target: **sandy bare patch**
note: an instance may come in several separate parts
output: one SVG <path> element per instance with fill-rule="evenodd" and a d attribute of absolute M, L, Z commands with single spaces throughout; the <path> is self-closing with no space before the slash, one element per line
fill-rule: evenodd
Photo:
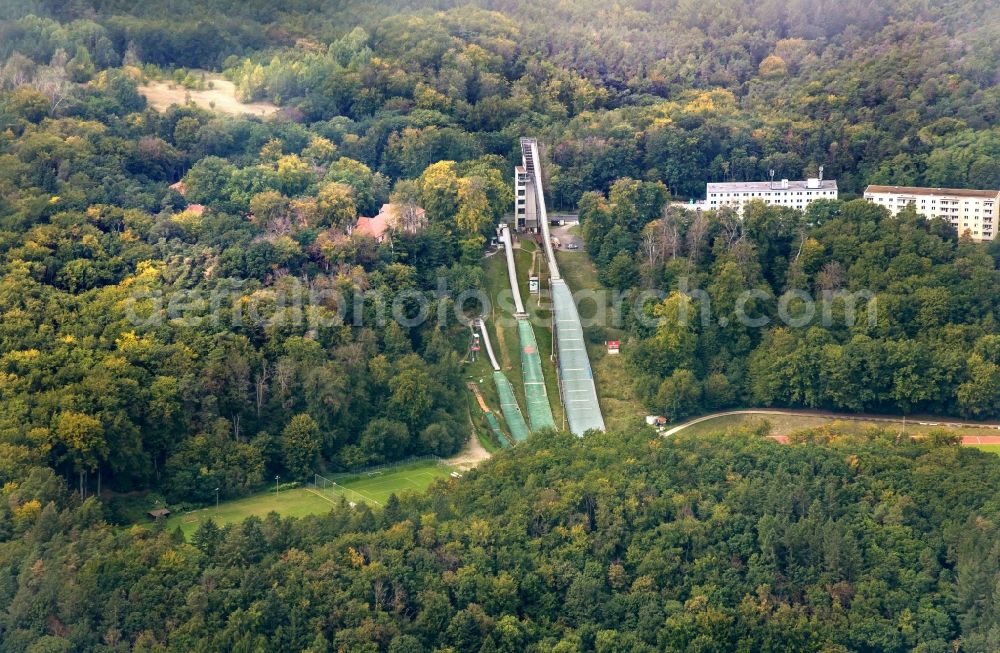
<path fill-rule="evenodd" d="M 480 443 L 476 436 L 472 435 L 466 442 L 462 450 L 453 457 L 446 459 L 447 463 L 466 471 L 476 466 L 480 463 L 490 458 L 490 454 Z"/>
<path fill-rule="evenodd" d="M 139 91 L 144 95 L 151 106 L 160 111 L 166 110 L 171 104 L 184 105 L 189 99 L 196 105 L 202 108 L 232 115 L 250 114 L 260 116 L 267 116 L 278 111 L 280 107 L 268 102 L 243 103 L 236 98 L 235 85 L 217 74 L 206 74 L 206 81 L 213 82 L 213 87 L 202 90 L 189 90 L 171 81 L 153 81 L 139 87 Z"/>

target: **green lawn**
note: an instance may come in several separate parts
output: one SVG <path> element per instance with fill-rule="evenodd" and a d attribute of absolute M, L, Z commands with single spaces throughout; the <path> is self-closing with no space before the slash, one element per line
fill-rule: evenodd
<path fill-rule="evenodd" d="M 1000 454 L 1000 444 L 980 444 L 976 445 L 969 445 L 975 448 L 985 451 Z"/>
<path fill-rule="evenodd" d="M 756 424 L 764 420 L 764 416 L 736 415 L 722 416 L 704 421 L 690 426 L 678 432 L 678 435 L 693 436 L 701 436 L 725 431 L 742 426 Z M 810 428 L 810 425 L 804 425 L 800 428 Z M 771 433 L 775 430 L 772 423 Z"/>
<path fill-rule="evenodd" d="M 347 475 L 332 475 L 328 477 L 340 486 L 321 489 L 321 493 L 327 496 L 338 498 L 342 495 L 350 501 L 356 502 L 365 502 L 376 505 L 383 505 L 392 493 L 399 494 L 410 491 L 423 491 L 436 480 L 446 478 L 454 471 L 452 467 L 432 461 L 420 461 L 388 469 L 381 472 L 372 472 Z"/>
<path fill-rule="evenodd" d="M 308 515 L 326 513 L 335 505 L 334 501 L 303 488 L 299 488 L 275 493 L 274 489 L 239 499 L 221 502 L 217 511 L 214 506 L 198 510 L 173 515 L 167 519 L 166 526 L 169 531 L 180 527 L 186 537 L 190 537 L 201 522 L 210 518 L 220 525 L 238 522 L 250 516 L 262 517 L 273 511 L 285 517 L 300 517 Z"/>
<path fill-rule="evenodd" d="M 439 465 L 436 460 L 416 462 L 388 469 L 381 473 L 340 474 L 329 477 L 340 486 L 321 490 L 305 487 L 282 491 L 276 494 L 273 489 L 239 499 L 222 502 L 217 509 L 213 506 L 189 512 L 173 515 L 166 520 L 168 531 L 180 527 L 186 537 L 190 537 L 202 521 L 211 518 L 220 525 L 238 522 L 250 516 L 262 517 L 273 511 L 284 517 L 302 517 L 308 515 L 325 513 L 340 502 L 340 495 L 356 503 L 364 502 L 374 507 L 384 504 L 391 493 L 399 494 L 409 491 L 423 491 L 437 479 L 448 478 L 453 469 L 446 465 Z"/>

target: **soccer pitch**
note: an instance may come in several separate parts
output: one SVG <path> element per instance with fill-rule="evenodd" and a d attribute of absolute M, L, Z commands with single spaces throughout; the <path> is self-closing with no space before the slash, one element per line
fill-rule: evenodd
<path fill-rule="evenodd" d="M 217 509 L 214 505 L 202 509 L 171 515 L 164 526 L 171 531 L 179 527 L 188 539 L 202 522 L 212 518 L 218 526 L 239 522 L 250 516 L 257 516 L 262 518 L 272 511 L 286 517 L 300 517 L 312 514 L 320 514 L 328 512 L 336 503 L 305 488 L 298 488 L 275 493 L 273 488 L 267 492 L 262 492 L 243 498 L 221 502 Z"/>
<path fill-rule="evenodd" d="M 356 504 L 365 503 L 375 508 L 384 504 L 392 493 L 400 494 L 408 491 L 423 492 L 437 479 L 448 478 L 455 469 L 436 460 L 424 460 L 373 471 L 328 476 L 337 486 L 313 488 L 310 484 L 276 493 L 273 489 L 242 498 L 221 502 L 218 507 L 212 506 L 197 510 L 170 516 L 165 525 L 169 531 L 179 527 L 188 539 L 202 522 L 211 518 L 220 526 L 241 521 L 250 516 L 263 517 L 273 511 L 284 517 L 301 517 L 314 514 L 324 514 L 340 503 L 340 496 Z"/>
<path fill-rule="evenodd" d="M 317 490 L 324 495 L 337 498 L 342 496 L 348 500 L 357 503 L 363 502 L 376 506 L 383 505 L 392 493 L 399 494 L 408 491 L 423 491 L 437 479 L 448 478 L 454 470 L 451 466 L 433 461 L 420 461 L 380 470 L 350 474 L 340 474 L 317 478 Z"/>

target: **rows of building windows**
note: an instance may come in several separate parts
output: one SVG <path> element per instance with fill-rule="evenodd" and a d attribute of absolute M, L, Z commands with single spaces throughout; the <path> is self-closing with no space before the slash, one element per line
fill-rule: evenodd
<path fill-rule="evenodd" d="M 967 198 L 920 196 L 905 192 L 893 193 L 879 190 L 865 193 L 867 201 L 886 207 L 894 215 L 911 204 L 919 214 L 929 218 L 934 217 L 945 219 L 961 233 L 967 232 L 976 240 L 992 240 L 994 234 L 995 208 L 995 200 L 989 197 Z"/>
<path fill-rule="evenodd" d="M 709 193 L 709 205 L 714 206 L 730 206 L 754 199 L 762 199 L 768 204 L 776 204 L 790 206 L 812 202 L 816 199 L 835 199 L 838 194 L 835 190 L 775 191 L 719 192 Z"/>
<path fill-rule="evenodd" d="M 836 191 L 829 190 L 803 191 L 757 191 L 714 193 L 709 194 L 709 198 L 720 197 L 768 197 L 772 196 L 777 197 L 800 196 L 804 195 L 809 196 L 832 196 L 836 195 Z"/>

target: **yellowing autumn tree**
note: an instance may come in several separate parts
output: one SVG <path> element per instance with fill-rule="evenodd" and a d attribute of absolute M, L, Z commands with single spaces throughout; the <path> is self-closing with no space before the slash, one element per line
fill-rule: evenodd
<path fill-rule="evenodd" d="M 432 221 L 441 221 L 453 218 L 458 208 L 457 201 L 460 184 L 455 162 L 451 161 L 440 161 L 427 167 L 418 179 L 420 202 L 426 212 L 428 219 Z"/>
<path fill-rule="evenodd" d="M 787 66 L 785 61 L 778 55 L 772 54 L 762 60 L 759 66 L 759 71 L 762 76 L 772 78 L 785 76 L 787 70 Z"/>
<path fill-rule="evenodd" d="M 302 193 L 315 179 L 315 175 L 310 165 L 305 161 L 296 155 L 288 155 L 280 158 L 277 162 L 277 170 L 278 180 L 282 191 L 289 196 L 294 196 Z"/>
<path fill-rule="evenodd" d="M 344 183 L 328 183 L 322 187 L 317 196 L 317 216 L 318 224 L 312 226 L 334 226 L 342 228 L 354 221 L 357 215 L 352 189 Z"/>
<path fill-rule="evenodd" d="M 302 152 L 302 156 L 311 162 L 317 165 L 328 165 L 335 160 L 338 154 L 338 147 L 328 139 L 318 135 L 314 135 L 310 138 L 309 145 Z"/>
<path fill-rule="evenodd" d="M 276 191 L 269 190 L 257 194 L 250 200 L 250 210 L 255 219 L 259 224 L 263 225 L 287 215 L 289 208 L 289 199 Z"/>
<path fill-rule="evenodd" d="M 490 225 L 492 218 L 489 201 L 484 190 L 482 182 L 475 178 L 462 178 L 459 183 L 459 188 L 457 197 L 459 204 L 458 212 L 455 217 L 455 221 L 458 228 L 463 235 L 470 236 L 480 233 Z"/>

